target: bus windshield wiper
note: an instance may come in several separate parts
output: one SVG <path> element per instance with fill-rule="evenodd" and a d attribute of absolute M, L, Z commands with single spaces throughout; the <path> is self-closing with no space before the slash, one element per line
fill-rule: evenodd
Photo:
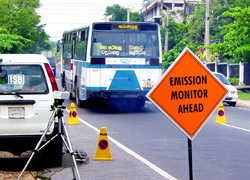
<path fill-rule="evenodd" d="M 19 94 L 20 93 L 14 92 L 3 92 L 4 95 L 15 95 L 21 98 L 22 98 L 24 97 Z"/>

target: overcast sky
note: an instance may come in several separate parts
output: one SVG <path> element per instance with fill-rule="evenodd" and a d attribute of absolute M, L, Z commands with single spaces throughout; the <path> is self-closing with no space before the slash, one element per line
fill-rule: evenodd
<path fill-rule="evenodd" d="M 133 11 L 138 11 L 142 8 L 142 4 L 143 0 L 132 0 L 128 1 L 124 0 L 40 0 L 41 6 L 36 12 L 41 16 L 41 24 L 46 24 L 45 29 L 46 33 L 50 35 L 50 40 L 55 41 L 61 39 L 63 31 L 72 29 L 94 22 L 101 21 L 105 21 L 104 13 L 107 6 L 111 6 L 118 3 L 121 7 L 129 8 Z"/>

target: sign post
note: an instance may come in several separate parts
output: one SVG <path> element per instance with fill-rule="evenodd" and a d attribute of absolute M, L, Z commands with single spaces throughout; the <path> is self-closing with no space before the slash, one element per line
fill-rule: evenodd
<path fill-rule="evenodd" d="M 212 74 L 193 53 L 187 46 L 182 52 L 163 75 L 161 78 L 147 94 L 147 98 L 166 116 L 188 137 L 188 152 L 189 156 L 190 178 L 192 180 L 192 141 L 210 116 L 227 95 L 228 91 L 217 78 L 212 75 Z"/>
<path fill-rule="evenodd" d="M 188 138 L 187 137 L 188 143 L 188 153 L 189 167 L 189 179 L 192 180 L 193 180 L 193 173 L 192 158 L 192 141 Z"/>

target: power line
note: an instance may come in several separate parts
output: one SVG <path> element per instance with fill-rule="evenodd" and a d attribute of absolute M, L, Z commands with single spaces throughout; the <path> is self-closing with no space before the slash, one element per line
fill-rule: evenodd
<path fill-rule="evenodd" d="M 94 3 L 90 4 L 92 3 L 64 3 L 58 2 L 60 3 L 41 3 L 42 6 L 47 5 L 57 5 L 55 6 L 62 5 L 68 5 L 66 6 L 71 5 L 82 6 L 80 5 L 85 6 L 92 6 L 90 5 L 97 6 L 102 6 L 106 7 L 111 5 L 108 4 L 112 4 L 112 3 L 107 4 L 106 2 L 106 4 L 98 3 L 99 4 Z M 128 4 L 128 3 L 123 5 L 125 6 L 142 6 L 142 4 L 138 3 L 134 3 Z M 118 4 L 118 3 L 114 3 L 113 2 L 113 6 L 114 4 Z M 121 5 L 119 4 L 121 6 L 124 6 L 122 5 Z"/>

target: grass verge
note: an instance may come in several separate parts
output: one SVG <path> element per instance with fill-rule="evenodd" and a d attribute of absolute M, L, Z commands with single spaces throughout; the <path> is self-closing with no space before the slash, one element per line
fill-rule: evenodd
<path fill-rule="evenodd" d="M 246 93 L 242 92 L 243 91 L 238 90 L 238 98 L 241 99 L 246 100 L 250 100 L 250 91 Z"/>

